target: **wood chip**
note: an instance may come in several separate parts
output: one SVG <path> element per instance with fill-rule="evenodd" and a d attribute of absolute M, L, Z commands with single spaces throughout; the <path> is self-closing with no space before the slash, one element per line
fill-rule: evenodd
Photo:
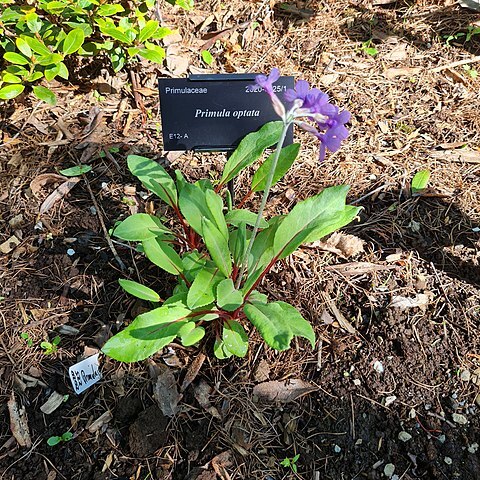
<path fill-rule="evenodd" d="M 19 239 L 14 235 L 0 245 L 0 252 L 4 254 L 8 254 L 9 253 L 17 246 L 21 243 Z"/>
<path fill-rule="evenodd" d="M 7 403 L 9 412 L 10 420 L 10 425 L 11 431 L 16 440 L 18 444 L 22 447 L 30 448 L 32 445 L 25 408 L 23 407 L 19 407 L 17 403 L 13 391 L 11 396 Z"/>
<path fill-rule="evenodd" d="M 271 381 L 258 384 L 253 389 L 253 394 L 259 401 L 287 403 L 294 401 L 300 397 L 317 390 L 317 388 L 311 384 L 300 379 L 289 379 L 284 381 Z"/>
<path fill-rule="evenodd" d="M 40 407 L 40 409 L 43 413 L 48 415 L 54 412 L 64 401 L 64 395 L 58 393 L 58 392 L 54 391 L 50 396 L 46 402 Z"/>
<path fill-rule="evenodd" d="M 113 417 L 113 416 L 110 411 L 107 411 L 104 413 L 99 417 L 88 427 L 88 431 L 91 433 L 95 433 L 97 431 L 104 425 L 110 422 Z"/>

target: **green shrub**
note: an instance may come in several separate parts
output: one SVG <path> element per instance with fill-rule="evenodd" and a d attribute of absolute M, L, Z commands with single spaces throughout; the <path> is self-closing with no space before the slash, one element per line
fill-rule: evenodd
<path fill-rule="evenodd" d="M 110 59 L 114 72 L 118 71 L 128 62 L 134 61 L 140 57 L 156 63 L 162 63 L 165 57 L 165 51 L 158 43 L 172 31 L 162 26 L 151 14 L 156 0 L 145 0 L 145 2 L 131 2 L 132 8 L 127 10 L 123 5 L 114 3 L 102 3 L 97 0 L 45 0 L 33 1 L 31 5 L 20 5 L 13 0 L 0 0 L 0 52 L 4 60 L 0 76 L 0 99 L 6 100 L 14 98 L 23 92 L 26 86 L 44 80 L 48 82 L 57 77 L 69 79 L 69 71 L 64 61 L 67 56 L 74 55 L 93 57 L 103 53 Z M 35 85 L 33 91 L 35 97 L 55 105 L 56 99 L 52 91 L 45 86 Z M 167 0 L 171 4 L 176 4 L 187 9 L 193 7 L 193 0 Z"/>

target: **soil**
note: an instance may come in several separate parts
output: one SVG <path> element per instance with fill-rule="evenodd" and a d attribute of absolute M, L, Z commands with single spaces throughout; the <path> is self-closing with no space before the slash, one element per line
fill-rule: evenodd
<path fill-rule="evenodd" d="M 203 0 L 188 14 L 165 7 L 164 21 L 179 28 L 177 56 L 158 71 L 147 64 L 138 67 L 141 105 L 134 99 L 125 72 L 116 76 L 117 93 L 105 94 L 94 86 L 113 82 L 107 68 L 87 64 L 70 83 L 57 84 L 58 106 L 49 108 L 26 96 L 1 108 L 2 142 L 0 149 L 0 244 L 15 235 L 21 243 L 0 257 L 0 478 L 9 480 L 238 479 L 480 479 L 480 153 L 479 80 L 462 67 L 480 54 L 480 34 L 467 42 L 461 37 L 446 45 L 445 37 L 479 24 L 480 15 L 447 1 L 385 2 L 290 2 L 283 8 L 277 2 L 221 2 Z M 286 212 L 298 201 L 332 184 L 350 183 L 349 201 L 363 207 L 358 221 L 342 231 L 363 241 L 363 249 L 352 256 L 320 244 L 308 245 L 275 266 L 260 288 L 272 298 L 292 302 L 312 323 L 318 336 L 315 350 L 299 339 L 289 351 L 278 353 L 267 348 L 253 330 L 247 358 L 219 362 L 213 357 L 210 337 L 199 347 L 169 346 L 146 362 L 126 365 L 101 356 L 102 380 L 78 396 L 73 392 L 67 369 L 81 359 L 96 353 L 106 340 L 146 307 L 119 289 L 118 278 L 128 277 L 143 282 L 168 297 L 174 282 L 127 244 L 107 242 L 107 231 L 133 211 L 164 212 L 164 207 L 145 195 L 126 169 L 126 155 L 133 153 L 155 158 L 170 169 L 179 168 L 190 179 L 219 177 L 226 156 L 220 153 L 171 155 L 161 151 L 161 131 L 155 87 L 157 75 L 181 76 L 182 57 L 192 73 L 267 71 L 274 65 L 327 91 L 337 104 L 352 111 L 350 135 L 340 151 L 319 164 L 316 141 L 297 131 L 303 150 L 295 166 L 272 192 L 269 214 Z M 41 216 L 40 207 L 59 182 L 36 187 L 32 180 L 79 162 L 91 165 L 93 170 Z M 261 400 L 255 393 L 255 386 L 267 381 L 295 381 L 308 382 L 311 390 L 286 403 Z M 13 439 L 7 402 L 12 397 L 25 410 L 32 446 L 22 447 Z M 172 394 L 178 401 L 175 416 L 163 416 L 155 380 L 164 368 L 173 376 Z M 208 35 L 247 21 L 259 23 L 256 28 L 240 27 L 219 38 L 211 50 L 216 62 L 208 69 L 197 53 Z M 427 168 L 432 174 L 428 190 L 415 198 L 408 189 L 414 172 Z M 63 403 L 48 416 L 39 409 L 54 391 L 66 396 Z M 61 336 L 57 351 L 47 355 L 39 343 Z M 73 439 L 51 447 L 46 440 L 72 431 Z M 243 196 L 251 171 L 236 181 L 236 195 Z M 296 473 L 279 462 L 299 454 Z M 361 46 L 371 39 L 378 53 L 372 57 Z"/>

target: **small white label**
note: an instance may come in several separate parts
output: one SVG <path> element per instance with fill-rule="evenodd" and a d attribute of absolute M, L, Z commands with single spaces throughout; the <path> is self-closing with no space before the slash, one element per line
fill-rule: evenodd
<path fill-rule="evenodd" d="M 101 373 L 99 369 L 99 354 L 97 353 L 74 365 L 69 368 L 69 373 L 73 388 L 78 395 L 101 379 Z"/>

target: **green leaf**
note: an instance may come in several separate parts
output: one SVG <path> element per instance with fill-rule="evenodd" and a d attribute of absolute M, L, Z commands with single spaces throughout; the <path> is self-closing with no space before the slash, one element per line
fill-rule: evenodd
<path fill-rule="evenodd" d="M 4 87 L 0 88 L 0 99 L 5 100 L 9 100 L 14 98 L 21 94 L 25 88 L 24 85 L 18 84 L 11 84 L 13 85 L 8 85 Z"/>
<path fill-rule="evenodd" d="M 237 356 L 243 358 L 246 354 L 248 350 L 248 337 L 242 325 L 234 320 L 226 320 L 223 326 L 223 336 L 222 334 L 223 341 L 228 351 Z"/>
<path fill-rule="evenodd" d="M 173 206 L 177 204 L 177 191 L 173 180 L 163 167 L 162 167 L 156 162 L 147 158 L 135 155 L 128 155 L 127 160 L 128 166 L 133 175 L 134 175 L 141 181 L 145 188 L 146 188 L 154 193 L 169 205 Z"/>
<path fill-rule="evenodd" d="M 243 296 L 240 291 L 235 289 L 233 281 L 231 278 L 226 278 L 228 279 L 223 280 L 217 285 L 217 289 L 216 302 L 219 307 L 227 311 L 234 311 L 243 304 Z M 230 350 L 234 353 L 232 349 Z"/>
<path fill-rule="evenodd" d="M 207 65 L 211 65 L 213 63 L 214 59 L 214 58 L 211 53 L 207 50 L 202 50 L 201 52 L 201 56 L 203 60 Z"/>
<path fill-rule="evenodd" d="M 159 25 L 158 21 L 154 20 L 151 20 L 147 21 L 144 27 L 140 30 L 138 38 L 139 43 L 143 43 L 147 40 L 148 40 L 152 37 L 159 27 Z"/>
<path fill-rule="evenodd" d="M 187 333 L 186 333 L 179 335 L 181 339 L 182 345 L 187 347 L 195 344 L 199 342 L 205 335 L 205 329 L 201 326 L 195 328 L 195 322 L 190 322 L 193 323 L 194 328 Z"/>
<path fill-rule="evenodd" d="M 275 256 L 281 259 L 286 257 L 302 244 L 312 242 L 320 239 L 351 222 L 359 212 L 360 208 L 346 205 L 345 201 L 349 186 L 336 186 L 325 189 L 320 194 L 298 203 L 284 219 L 276 231 L 273 246 Z"/>
<path fill-rule="evenodd" d="M 234 178 L 239 172 L 254 162 L 261 156 L 265 149 L 275 144 L 279 140 L 283 126 L 282 121 L 276 121 L 267 123 L 257 131 L 249 134 L 244 137 L 237 148 L 226 163 L 220 183 L 223 185 Z"/>
<path fill-rule="evenodd" d="M 139 50 L 138 54 L 142 57 L 146 59 L 155 63 L 162 64 L 165 58 L 165 51 L 162 47 L 158 46 L 153 46 L 153 47 L 142 49 Z"/>
<path fill-rule="evenodd" d="M 169 3 L 177 5 L 186 10 L 190 10 L 193 8 L 194 4 L 194 0 L 167 0 Z"/>
<path fill-rule="evenodd" d="M 54 446 L 62 442 L 62 438 L 58 436 L 52 436 L 47 439 L 47 444 L 50 446 Z"/>
<path fill-rule="evenodd" d="M 214 345 L 214 354 L 217 358 L 222 360 L 231 357 L 233 354 L 229 352 L 223 340 L 216 338 Z"/>
<path fill-rule="evenodd" d="M 118 4 L 103 4 L 95 11 L 96 15 L 103 16 L 103 17 L 107 16 L 111 16 L 121 12 L 124 12 L 125 10 L 122 5 Z"/>
<path fill-rule="evenodd" d="M 62 170 L 59 171 L 59 173 L 65 176 L 70 177 L 78 176 L 89 172 L 92 170 L 92 166 L 83 164 L 76 166 L 72 167 Z"/>
<path fill-rule="evenodd" d="M 107 341 L 102 350 L 104 354 L 119 361 L 128 362 L 141 361 L 152 355 L 174 340 L 180 330 L 188 320 L 188 316 L 191 312 L 186 308 L 176 305 L 160 307 L 149 312 L 140 315 L 125 329 Z"/>
<path fill-rule="evenodd" d="M 41 71 L 35 71 L 25 77 L 24 80 L 30 83 L 32 83 L 41 78 L 42 78 L 43 74 Z"/>
<path fill-rule="evenodd" d="M 125 279 L 119 279 L 118 281 L 121 287 L 128 293 L 140 299 L 152 302 L 160 302 L 161 300 L 160 296 L 153 290 L 137 282 Z"/>
<path fill-rule="evenodd" d="M 215 289 L 217 285 L 223 278 L 216 269 L 204 268 L 198 273 L 189 290 L 187 297 L 187 305 L 190 309 L 194 310 L 213 303 L 215 299 Z"/>
<path fill-rule="evenodd" d="M 276 169 L 273 177 L 272 186 L 276 184 L 285 174 L 289 169 L 297 157 L 300 149 L 300 144 L 295 143 L 282 148 L 280 153 Z M 266 182 L 272 165 L 275 153 L 274 151 L 259 168 L 256 172 L 252 180 L 251 190 L 256 192 L 265 190 Z"/>
<path fill-rule="evenodd" d="M 212 190 L 208 189 L 205 192 L 205 199 L 207 207 L 210 213 L 208 217 L 215 225 L 216 227 L 225 238 L 228 239 L 228 229 L 223 211 L 223 201 L 220 195 L 219 195 Z"/>
<path fill-rule="evenodd" d="M 174 31 L 166 27 L 159 27 L 155 32 L 151 38 L 153 39 L 160 40 L 164 38 L 169 35 L 173 34 L 175 32 Z"/>
<path fill-rule="evenodd" d="M 117 237 L 127 241 L 141 241 L 156 237 L 160 234 L 167 234 L 172 232 L 166 228 L 156 216 L 143 213 L 131 215 L 119 224 L 114 230 L 113 234 Z"/>
<path fill-rule="evenodd" d="M 62 438 L 61 436 L 62 441 L 67 442 L 73 439 L 73 433 L 71 432 L 64 432 L 66 433 L 62 434 Z"/>
<path fill-rule="evenodd" d="M 283 308 L 276 303 L 263 304 L 259 303 L 245 305 L 244 312 L 247 317 L 257 329 L 267 344 L 274 349 L 282 351 L 290 348 L 290 343 L 293 337 L 293 333 L 288 324 L 288 320 L 285 316 Z"/>
<path fill-rule="evenodd" d="M 29 58 L 32 56 L 32 51 L 30 47 L 23 37 L 18 37 L 16 40 L 16 45 L 19 51 L 24 55 Z"/>
<path fill-rule="evenodd" d="M 54 93 L 49 89 L 45 87 L 41 86 L 34 86 L 33 88 L 33 92 L 36 97 L 41 100 L 53 106 L 56 105 L 56 97 Z M 77 167 L 72 167 L 75 168 Z M 71 169 L 66 169 L 69 170 Z"/>
<path fill-rule="evenodd" d="M 144 240 L 142 243 L 147 258 L 153 263 L 159 267 L 172 274 L 177 275 L 183 271 L 183 265 L 181 257 L 178 254 L 169 244 L 157 237 Z"/>
<path fill-rule="evenodd" d="M 202 235 L 202 217 L 210 217 L 210 212 L 206 203 L 205 193 L 198 185 L 187 183 L 182 188 L 179 197 L 179 207 L 182 214 L 185 218 L 190 226 L 199 234 Z"/>
<path fill-rule="evenodd" d="M 214 223 L 207 218 L 203 216 L 202 223 L 203 239 L 212 259 L 218 268 L 226 277 L 230 276 L 232 269 L 232 263 L 228 244 L 228 240 L 218 229 Z"/>
<path fill-rule="evenodd" d="M 62 50 L 65 55 L 71 54 L 75 52 L 80 49 L 84 42 L 85 36 L 84 31 L 80 28 L 76 28 L 69 32 L 63 42 L 63 46 Z"/>
<path fill-rule="evenodd" d="M 254 226 L 256 222 L 257 218 L 257 214 L 245 209 L 235 209 L 230 211 L 225 215 L 225 219 L 227 223 L 238 227 L 242 223 L 247 225 Z M 261 222 L 259 227 L 263 229 L 268 227 L 268 223 L 262 217 Z"/>
<path fill-rule="evenodd" d="M 5 53 L 3 58 L 7 61 L 16 65 L 28 65 L 30 62 L 30 60 L 22 55 L 19 54 L 15 52 L 8 52 L 6 53 Z"/>
<path fill-rule="evenodd" d="M 2 72 L 2 81 L 5 83 L 11 83 L 9 84 L 21 83 L 21 78 L 11 73 L 5 72 L 6 71 Z"/>
<path fill-rule="evenodd" d="M 117 72 L 122 69 L 125 64 L 127 59 L 124 51 L 122 47 L 117 47 L 109 53 L 109 57 L 112 63 L 112 66 L 114 70 L 114 72 Z"/>
<path fill-rule="evenodd" d="M 48 55 L 52 53 L 48 47 L 42 42 L 35 37 L 25 36 L 20 37 L 26 42 L 33 52 L 43 56 Z"/>
<path fill-rule="evenodd" d="M 429 170 L 421 170 L 414 175 L 411 186 L 411 191 L 412 195 L 419 195 L 427 186 L 431 175 Z"/>
<path fill-rule="evenodd" d="M 199 271 L 203 269 L 205 265 L 206 261 L 205 255 L 201 255 L 198 251 L 195 250 L 184 255 L 182 259 L 182 263 L 184 268 L 183 272 L 188 281 L 193 282 Z"/>
<path fill-rule="evenodd" d="M 237 229 L 231 232 L 229 240 L 229 248 L 232 253 L 233 259 L 235 264 L 240 265 L 245 255 L 248 246 L 247 242 L 247 238 L 246 223 L 240 223 Z"/>
<path fill-rule="evenodd" d="M 57 64 L 63 60 L 63 56 L 57 53 L 51 53 L 48 55 L 38 57 L 37 62 L 39 65 L 43 66 L 47 66 L 55 64 Z"/>
<path fill-rule="evenodd" d="M 303 318 L 303 317 L 297 309 L 288 303 L 279 301 L 280 302 L 273 302 L 281 307 L 284 313 L 284 318 L 287 318 L 288 325 L 294 336 L 299 336 L 308 340 L 313 348 L 315 348 L 315 334 L 309 322 Z"/>
<path fill-rule="evenodd" d="M 100 31 L 106 35 L 110 36 L 115 39 L 123 43 L 127 44 L 131 44 L 132 42 L 129 36 L 120 29 L 116 27 L 112 26 L 100 26 Z"/>
<path fill-rule="evenodd" d="M 66 66 L 63 62 L 59 62 L 58 67 L 59 67 L 57 75 L 61 77 L 62 78 L 67 79 L 69 78 L 69 74 L 68 70 Z"/>

